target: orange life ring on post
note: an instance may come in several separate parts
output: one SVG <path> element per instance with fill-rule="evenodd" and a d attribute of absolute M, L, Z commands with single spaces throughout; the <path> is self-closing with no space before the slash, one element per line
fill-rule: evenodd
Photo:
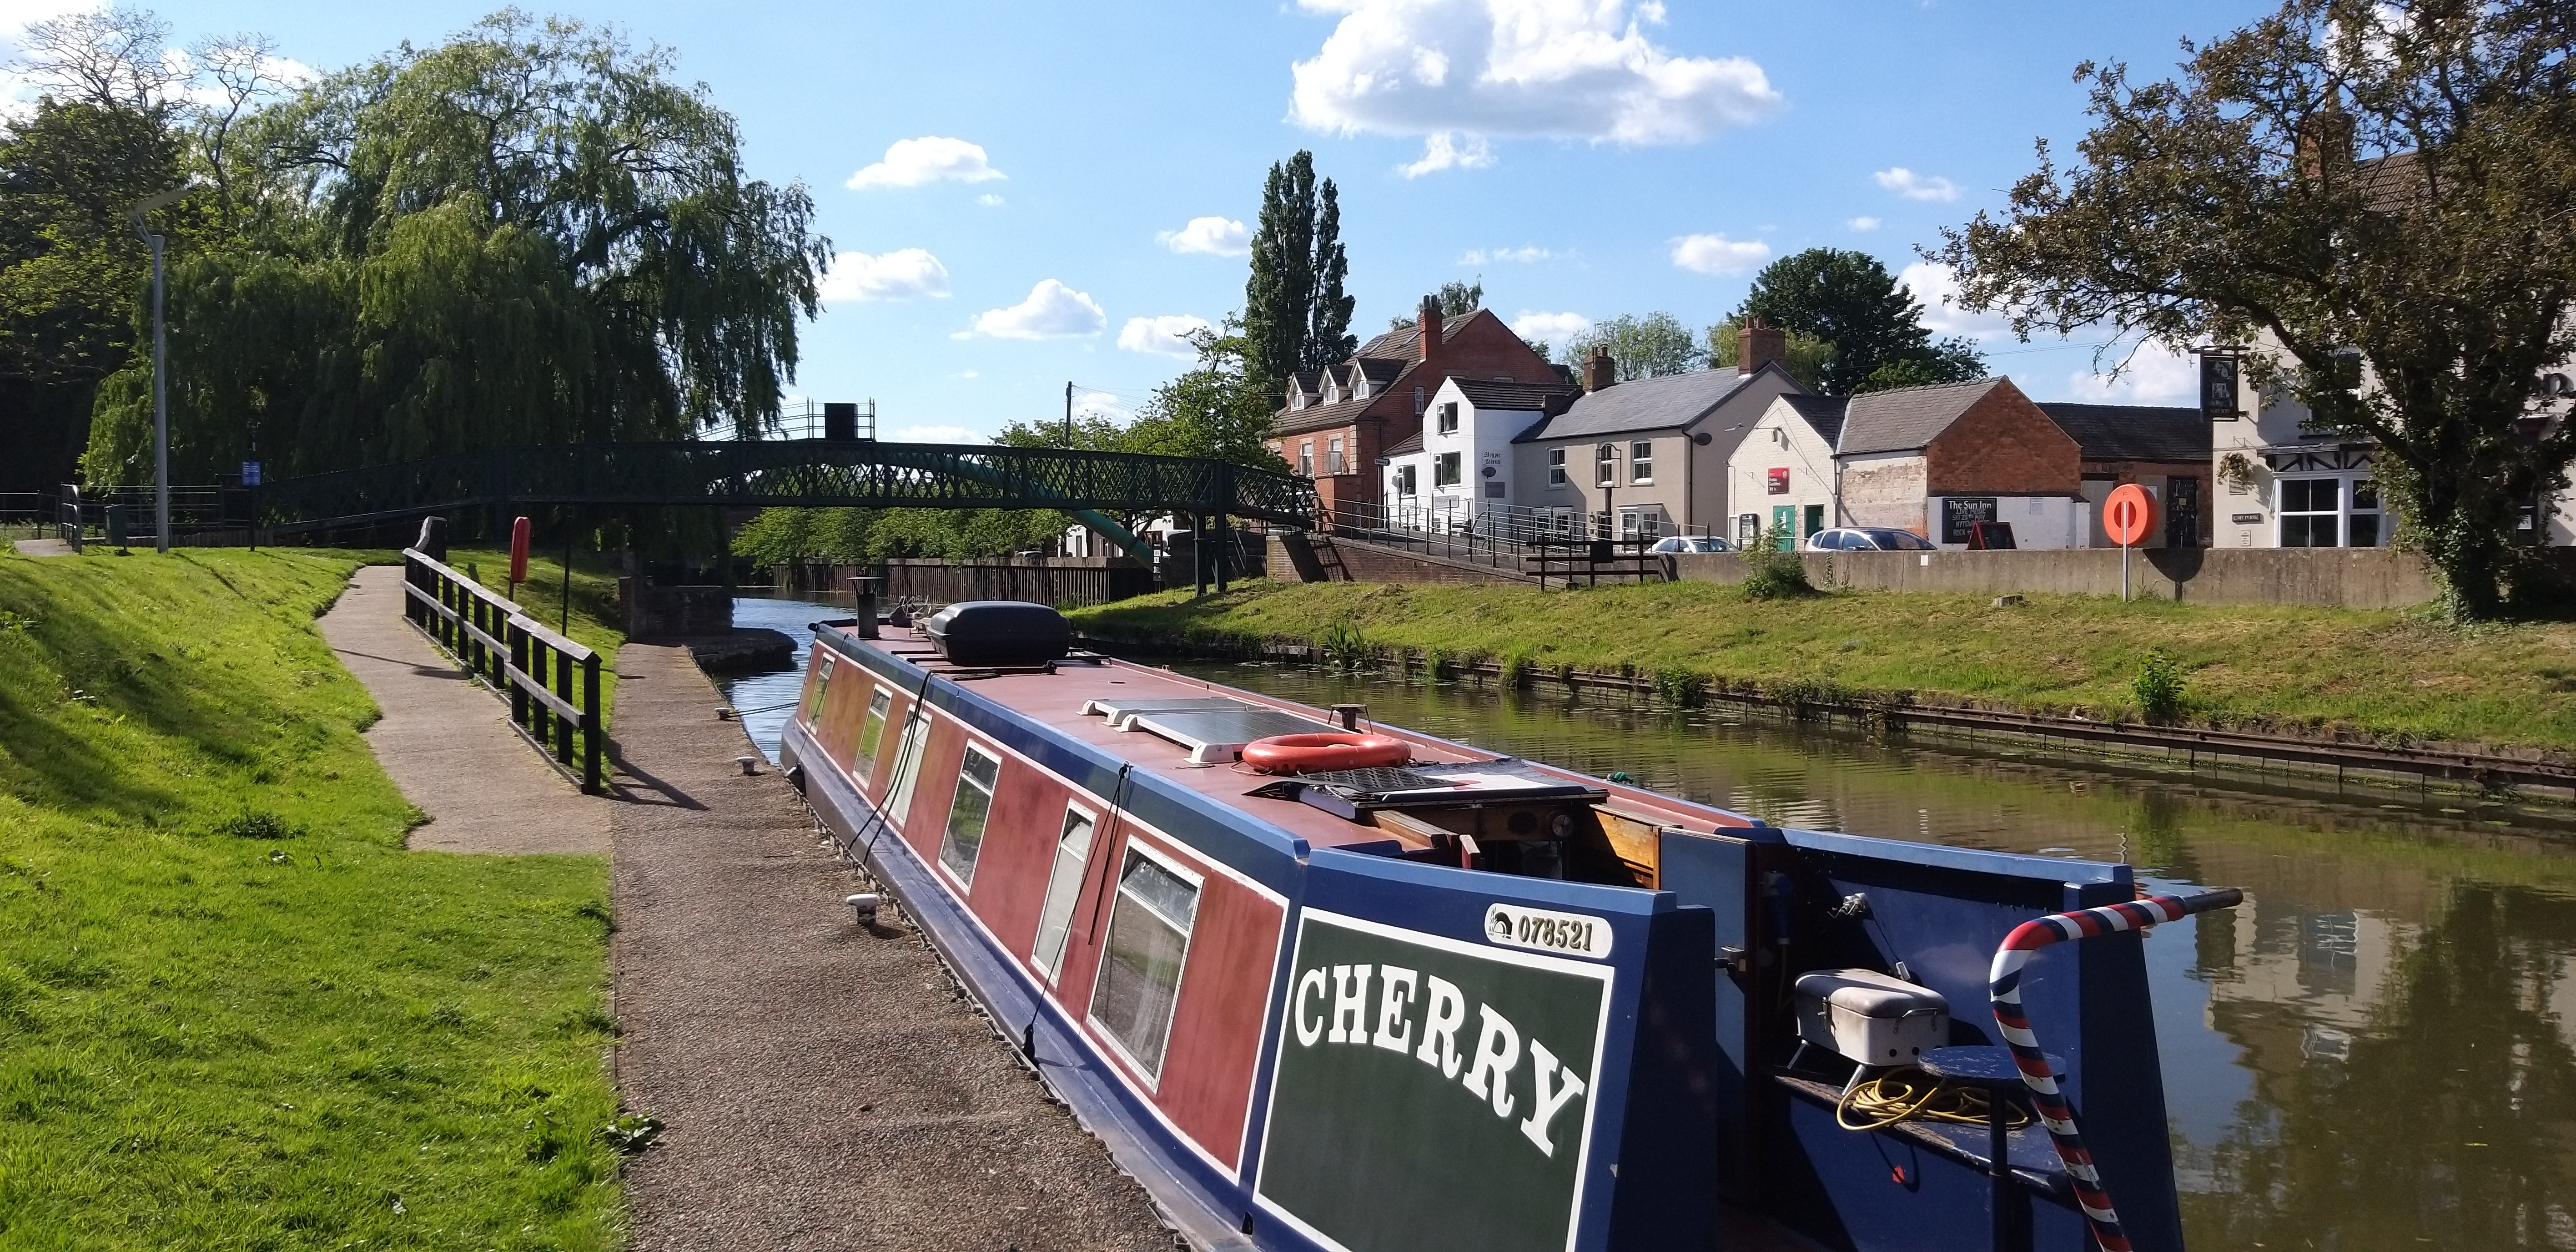
<path fill-rule="evenodd" d="M 1303 773 L 1404 765 L 1413 757 L 1411 744 L 1391 736 L 1334 731 L 1266 737 L 1245 745 L 1240 754 L 1243 763 L 1266 773 Z"/>

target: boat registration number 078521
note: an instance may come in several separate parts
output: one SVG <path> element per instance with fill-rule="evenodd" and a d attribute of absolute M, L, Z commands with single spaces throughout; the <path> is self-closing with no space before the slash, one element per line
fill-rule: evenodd
<path fill-rule="evenodd" d="M 1607 919 L 1594 916 L 1557 912 L 1497 902 L 1489 906 L 1484 923 L 1484 934 L 1491 942 L 1528 949 L 1603 959 L 1610 954 L 1613 935 Z"/>

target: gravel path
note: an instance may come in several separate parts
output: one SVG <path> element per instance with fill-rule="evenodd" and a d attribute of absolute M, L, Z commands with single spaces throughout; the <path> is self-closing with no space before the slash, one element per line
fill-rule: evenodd
<path fill-rule="evenodd" d="M 1177 1246 L 1143 1192 L 1041 1087 L 974 1011 L 906 920 L 889 904 L 873 931 L 858 928 L 841 897 L 869 886 L 829 851 L 801 802 L 776 773 L 742 777 L 734 759 L 754 750 L 737 725 L 712 718 L 722 699 L 681 648 L 629 643 L 619 654 L 618 738 L 625 795 L 613 818 L 618 1077 L 626 1107 L 664 1120 L 663 1138 L 631 1162 L 626 1180 L 635 1252 L 688 1249 L 1159 1250 Z"/>
<path fill-rule="evenodd" d="M 363 567 L 318 625 L 327 645 L 371 693 L 384 716 L 365 732 L 371 749 L 404 796 L 432 818 L 409 835 L 414 850 L 499 854 L 608 853 L 611 799 L 587 796 L 552 767 L 510 725 L 507 706 L 429 642 L 402 615 L 404 569 L 398 566 Z"/>

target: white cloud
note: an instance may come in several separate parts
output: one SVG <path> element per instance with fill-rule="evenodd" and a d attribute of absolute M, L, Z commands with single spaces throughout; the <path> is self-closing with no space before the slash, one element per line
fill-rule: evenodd
<path fill-rule="evenodd" d="M 1550 249 L 1534 246 L 1525 246 L 1520 248 L 1482 249 L 1472 249 L 1462 254 L 1457 264 L 1465 266 L 1481 265 L 1489 263 L 1534 263 L 1551 259 L 1557 255 Z"/>
<path fill-rule="evenodd" d="M 1849 219 L 1846 223 L 1847 228 L 1856 232 L 1868 232 L 1877 230 L 1882 224 L 1881 219 L 1871 216 L 1864 215 Z"/>
<path fill-rule="evenodd" d="M 1481 150 L 1441 136 L 1543 136 L 1634 144 L 1689 143 L 1766 115 L 1781 102 L 1759 65 L 1743 58 L 1680 56 L 1652 43 L 1644 32 L 1665 18 L 1661 0 L 1644 0 L 1631 11 L 1627 0 L 1300 0 L 1303 8 L 1342 16 L 1313 58 L 1293 64 L 1292 119 L 1308 127 L 1329 132 L 1428 136 L 1432 146 L 1409 172 L 1456 167 Z"/>
<path fill-rule="evenodd" d="M 853 251 L 836 254 L 819 290 L 826 303 L 835 303 L 920 297 L 947 297 L 950 293 L 949 273 L 935 256 L 920 248 L 907 248 L 876 255 Z"/>
<path fill-rule="evenodd" d="M 2197 396 L 2199 380 L 2197 359 L 2155 343 L 2144 344 L 2129 358 L 2126 369 L 2117 378 L 2085 369 L 2069 374 L 2064 392 L 2069 400 L 2126 404 L 2172 404 L 2192 402 Z"/>
<path fill-rule="evenodd" d="M 1076 418 L 1095 417 L 1123 425 L 1133 417 L 1132 411 L 1121 405 L 1114 394 L 1106 392 L 1092 392 L 1078 395 L 1073 408 Z"/>
<path fill-rule="evenodd" d="M 1416 161 L 1396 167 L 1398 172 L 1407 179 L 1417 178 L 1426 174 L 1454 168 L 1465 169 L 1484 168 L 1493 164 L 1494 160 L 1486 139 L 1471 135 L 1462 145 L 1451 132 L 1432 133 L 1426 139 L 1424 155 Z"/>
<path fill-rule="evenodd" d="M 983 437 L 968 428 L 954 425 L 911 425 L 894 429 L 887 437 L 890 442 L 955 444 L 984 442 Z"/>
<path fill-rule="evenodd" d="M 976 204 L 986 207 L 999 207 L 1005 204 L 1004 198 L 998 194 L 987 193 L 977 196 Z"/>
<path fill-rule="evenodd" d="M 1017 305 L 989 310 L 979 315 L 970 331 L 957 333 L 956 338 L 980 336 L 1010 339 L 1044 339 L 1081 337 L 1099 333 L 1106 325 L 1105 311 L 1089 296 L 1049 277 L 1036 284 L 1027 298 Z"/>
<path fill-rule="evenodd" d="M 1873 173 L 1872 177 L 1882 188 L 1914 200 L 1948 202 L 1955 201 L 1959 195 L 1959 187 L 1945 177 L 1919 175 L 1905 167 L 1899 166 Z"/>
<path fill-rule="evenodd" d="M 1117 346 L 1126 350 L 1195 360 L 1198 352 L 1187 336 L 1214 328 L 1204 320 L 1188 313 L 1150 317 L 1132 317 L 1124 324 L 1117 338 Z"/>
<path fill-rule="evenodd" d="M 1524 310 L 1510 322 L 1511 329 L 1523 339 L 1541 341 L 1560 346 L 1589 331 L 1593 326 L 1592 320 L 1578 313 Z"/>
<path fill-rule="evenodd" d="M 1194 253 L 1225 256 L 1242 255 L 1248 251 L 1248 230 L 1244 222 L 1212 215 L 1193 218 L 1180 230 L 1157 232 L 1156 240 L 1172 252 L 1185 254 Z"/>
<path fill-rule="evenodd" d="M 1957 306 L 1958 284 L 1953 270 L 1948 265 L 1919 261 L 1904 267 L 1897 279 L 1924 308 L 1923 324 L 1937 334 L 1965 336 L 1982 340 L 1997 340 L 2013 337 L 2007 319 L 1998 313 L 1966 311 Z"/>
<path fill-rule="evenodd" d="M 850 189 L 859 190 L 881 187 L 915 187 L 938 181 L 983 182 L 1006 177 L 992 166 L 983 147 L 960 139 L 934 136 L 897 140 L 888 149 L 883 159 L 854 173 L 845 185 Z"/>
<path fill-rule="evenodd" d="M 1760 241 L 1734 241 L 1720 234 L 1694 234 L 1675 239 L 1671 259 L 1677 267 L 1704 274 L 1721 275 L 1740 273 L 1764 262 L 1771 256 L 1771 247 Z"/>

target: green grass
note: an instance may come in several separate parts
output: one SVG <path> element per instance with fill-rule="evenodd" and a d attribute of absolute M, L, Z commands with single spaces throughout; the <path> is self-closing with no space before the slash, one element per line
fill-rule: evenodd
<path fill-rule="evenodd" d="M 2352 731 L 2386 739 L 2576 748 L 2576 623 L 2534 623 L 2454 628 L 2418 612 L 2216 607 L 2078 596 L 2039 596 L 1999 609 L 1985 596 L 1851 592 L 1756 602 L 1734 588 L 1686 582 L 1543 592 L 1529 588 L 1328 583 L 1301 585 L 1257 581 L 1199 601 L 1174 592 L 1074 612 L 1078 629 L 1111 640 L 1325 639 L 1338 627 L 1358 632 L 1370 647 L 1502 658 L 1518 655 L 1540 676 L 1565 663 L 1582 669 L 1695 674 L 1721 690 L 1886 697 L 2134 720 L 2141 715 L 2131 684 L 2149 650 L 2173 657 L 2183 676 L 2179 715 L 2184 722 L 2301 732 Z"/>
<path fill-rule="evenodd" d="M 378 714 L 312 627 L 356 562 L 341 553 L 221 550 L 32 560 L 0 555 L 0 1020 L 0 1248 L 608 1248 L 621 1242 L 616 1157 L 599 1132 L 617 1113 L 605 1066 L 607 866 L 597 857 L 474 857 L 405 852 L 404 835 L 419 817 L 380 770 L 358 732 Z"/>

